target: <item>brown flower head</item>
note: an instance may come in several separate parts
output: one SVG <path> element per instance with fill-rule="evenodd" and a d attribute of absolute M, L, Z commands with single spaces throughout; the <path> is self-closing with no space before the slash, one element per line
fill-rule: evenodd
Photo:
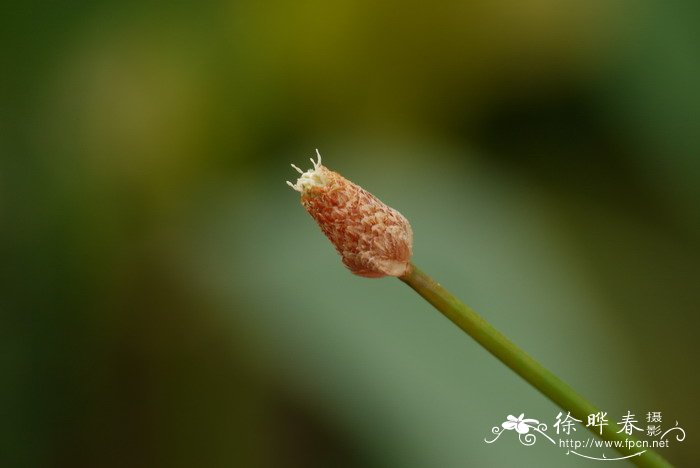
<path fill-rule="evenodd" d="M 301 174 L 296 183 L 287 182 L 293 189 L 301 193 L 301 203 L 315 220 L 341 256 L 343 262 L 352 273 L 361 276 L 375 278 L 385 276 L 402 276 L 408 270 L 412 253 L 412 231 L 409 223 L 403 215 L 383 203 L 370 193 L 321 164 L 321 157 L 317 149 L 318 161 L 312 161 L 313 168 L 305 172 L 292 164 L 293 168 Z"/>

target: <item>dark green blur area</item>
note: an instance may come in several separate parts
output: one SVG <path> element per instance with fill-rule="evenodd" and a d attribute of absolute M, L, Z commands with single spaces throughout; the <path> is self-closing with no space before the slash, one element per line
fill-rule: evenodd
<path fill-rule="evenodd" d="M 641 422 L 648 411 L 663 411 L 665 428 L 678 421 L 689 437 L 660 452 L 681 467 L 697 461 L 697 345 L 700 293 L 700 9 L 696 2 L 571 1 L 375 2 L 270 1 L 58 2 L 5 2 L 0 13 L 0 215 L 3 274 L 0 301 L 0 467 L 330 467 L 592 466 L 597 462 L 576 458 L 542 440 L 526 448 L 510 433 L 491 446 L 483 441 L 510 414 L 539 419 L 551 426 L 559 410 L 475 344 L 396 279 L 359 279 L 348 272 L 285 182 L 319 147 L 326 165 L 357 182 L 406 215 L 414 227 L 414 261 L 531 354 L 618 420 L 630 409 Z"/>

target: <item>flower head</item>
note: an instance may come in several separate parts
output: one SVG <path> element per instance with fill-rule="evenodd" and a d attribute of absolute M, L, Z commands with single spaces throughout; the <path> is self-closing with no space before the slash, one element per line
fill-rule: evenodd
<path fill-rule="evenodd" d="M 352 273 L 366 277 L 403 276 L 408 270 L 412 253 L 412 231 L 409 223 L 403 215 L 383 203 L 370 193 L 321 164 L 321 157 L 317 149 L 318 161 L 311 160 L 313 167 L 305 172 L 291 164 L 301 174 L 296 183 L 286 182 L 290 187 L 301 193 L 301 202 L 304 207 L 315 220 L 341 256 L 343 262 Z"/>

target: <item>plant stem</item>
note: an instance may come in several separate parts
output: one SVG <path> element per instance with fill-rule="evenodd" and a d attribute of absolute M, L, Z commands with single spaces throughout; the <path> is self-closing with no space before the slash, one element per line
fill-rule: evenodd
<path fill-rule="evenodd" d="M 488 351 L 565 411 L 581 421 L 587 421 L 588 415 L 598 413 L 599 409 L 588 401 L 567 384 L 518 347 L 483 318 L 411 263 L 409 270 L 400 279 L 407 284 L 455 324 L 474 339 Z M 613 447 L 625 457 L 646 450 L 643 454 L 629 458 L 631 462 L 643 467 L 668 467 L 673 466 L 657 453 L 649 449 L 630 448 L 625 444 L 625 440 L 634 441 L 632 437 L 621 432 L 613 425 L 604 425 L 601 435 L 597 426 L 586 427 L 595 435 L 607 441 L 622 441 L 621 447 Z"/>

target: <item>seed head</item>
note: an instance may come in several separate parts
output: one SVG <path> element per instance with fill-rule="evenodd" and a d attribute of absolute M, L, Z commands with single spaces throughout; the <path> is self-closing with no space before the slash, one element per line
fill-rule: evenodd
<path fill-rule="evenodd" d="M 293 164 L 291 166 L 301 174 L 296 183 L 286 182 L 290 187 L 301 193 L 301 202 L 304 207 L 315 220 L 341 256 L 343 262 L 352 273 L 360 276 L 374 278 L 386 276 L 402 276 L 408 270 L 412 253 L 412 231 L 409 223 L 403 215 L 383 203 L 369 192 L 322 165 L 320 154 L 317 149 L 318 161 L 311 160 L 313 167 L 305 172 Z"/>

